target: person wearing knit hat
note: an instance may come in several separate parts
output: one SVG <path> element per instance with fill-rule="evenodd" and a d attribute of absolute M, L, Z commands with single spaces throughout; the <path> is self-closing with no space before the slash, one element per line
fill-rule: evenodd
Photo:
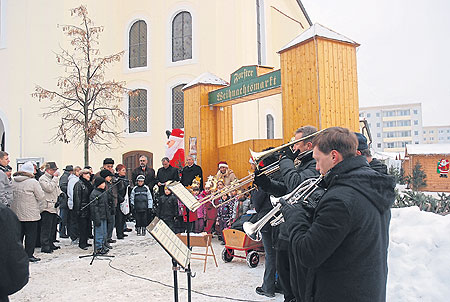
<path fill-rule="evenodd" d="M 19 171 L 26 172 L 32 174 L 34 174 L 35 169 L 33 163 L 30 161 L 28 161 L 21 165 L 21 168 L 20 166 Z"/>
<path fill-rule="evenodd" d="M 173 129 L 170 134 L 168 140 L 165 154 L 167 158 L 168 156 L 170 165 L 180 170 L 184 165 L 184 156 L 185 158 L 184 149 L 184 131 L 180 129 Z"/>
<path fill-rule="evenodd" d="M 229 167 L 226 161 L 220 161 L 218 164 L 218 169 L 219 169 L 216 175 L 216 179 L 222 179 L 224 182 L 225 186 L 226 186 L 230 185 L 232 181 L 233 181 L 238 178 L 234 174 L 233 170 L 229 169 Z"/>
<path fill-rule="evenodd" d="M 358 140 L 357 155 L 360 155 L 365 156 L 368 162 L 370 167 L 376 171 L 383 174 L 388 174 L 388 170 L 386 165 L 376 158 L 373 158 L 370 150 L 367 143 L 367 139 L 363 134 L 356 132 L 355 133 L 355 134 Z"/>
<path fill-rule="evenodd" d="M 153 211 L 153 200 L 151 192 L 149 187 L 144 184 L 145 178 L 143 175 L 137 175 L 137 184 L 132 190 L 130 196 L 130 204 L 132 205 L 134 216 L 136 220 L 136 230 L 138 236 L 145 236 L 146 232 L 145 228 L 148 223 L 148 214 Z"/>
<path fill-rule="evenodd" d="M 107 181 L 111 180 L 107 178 L 109 177 L 113 177 L 115 175 L 112 172 L 106 169 L 102 170 L 100 172 L 100 177 L 104 178 Z"/>
<path fill-rule="evenodd" d="M 94 226 L 94 235 L 95 253 L 100 255 L 105 254 L 109 251 L 106 240 L 107 240 L 107 220 L 110 213 L 108 207 L 108 195 L 105 191 L 106 185 L 106 180 L 102 177 L 96 177 L 94 180 L 94 188 L 89 197 L 92 202 L 90 205 L 91 218 L 93 222 Z"/>

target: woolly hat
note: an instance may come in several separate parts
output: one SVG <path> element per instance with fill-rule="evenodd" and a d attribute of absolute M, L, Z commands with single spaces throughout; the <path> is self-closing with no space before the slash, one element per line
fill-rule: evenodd
<path fill-rule="evenodd" d="M 22 165 L 19 170 L 19 171 L 26 172 L 32 174 L 34 174 L 34 166 L 32 162 L 30 161 L 28 161 L 23 164 Z"/>
<path fill-rule="evenodd" d="M 138 175 L 136 179 L 136 181 L 145 181 L 145 176 L 143 175 Z"/>
<path fill-rule="evenodd" d="M 228 168 L 228 165 L 226 161 L 220 161 L 218 164 L 218 166 L 219 168 L 224 167 Z"/>
<path fill-rule="evenodd" d="M 96 177 L 94 181 L 94 185 L 96 188 L 103 183 L 107 182 L 106 181 L 103 177 Z"/>
<path fill-rule="evenodd" d="M 111 158 L 105 158 L 103 161 L 103 165 L 110 164 L 114 164 L 114 160 Z"/>
<path fill-rule="evenodd" d="M 100 171 L 100 176 L 103 178 L 107 178 L 105 177 L 111 176 L 111 177 L 115 175 L 110 171 L 106 169 L 104 169 Z"/>
<path fill-rule="evenodd" d="M 367 139 L 363 134 L 355 132 L 355 134 L 358 140 L 358 146 L 357 150 L 361 151 L 364 150 L 368 149 L 367 140 Z"/>

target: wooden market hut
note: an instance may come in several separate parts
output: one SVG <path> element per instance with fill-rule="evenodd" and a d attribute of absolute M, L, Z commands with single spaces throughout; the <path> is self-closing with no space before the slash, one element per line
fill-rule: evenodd
<path fill-rule="evenodd" d="M 406 146 L 405 158 L 402 165 L 406 175 L 411 175 L 415 165 L 419 162 L 426 175 L 426 186 L 419 189 L 420 191 L 443 192 L 450 192 L 450 179 L 448 175 L 450 158 L 450 144 L 414 144 Z"/>

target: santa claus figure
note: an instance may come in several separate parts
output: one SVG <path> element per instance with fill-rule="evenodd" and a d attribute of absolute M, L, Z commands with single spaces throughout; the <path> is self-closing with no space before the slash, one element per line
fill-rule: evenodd
<path fill-rule="evenodd" d="M 170 165 L 180 170 L 184 165 L 184 131 L 180 129 L 173 129 L 172 132 L 167 131 L 168 137 L 167 147 L 166 152 L 166 157 L 168 157 L 170 161 Z"/>

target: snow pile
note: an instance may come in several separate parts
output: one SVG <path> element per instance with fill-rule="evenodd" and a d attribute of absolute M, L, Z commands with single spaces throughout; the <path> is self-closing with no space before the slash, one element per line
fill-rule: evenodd
<path fill-rule="evenodd" d="M 30 264 L 31 277 L 29 283 L 21 291 L 10 297 L 12 301 L 173 301 L 173 291 L 169 286 L 173 284 L 173 275 L 170 258 L 151 236 L 139 237 L 133 232 L 126 238 L 114 244 L 110 254 L 115 256 L 110 265 L 134 275 L 150 279 L 156 282 L 133 277 L 109 266 L 109 260 L 96 260 L 89 266 L 90 258 L 79 259 L 78 256 L 86 253 L 70 243 L 70 239 L 60 239 L 62 248 L 51 254 L 42 254 L 37 249 L 34 255 L 43 259 L 39 262 Z M 450 296 L 450 215 L 443 216 L 421 211 L 416 207 L 393 209 L 390 232 L 389 263 L 389 272 L 387 290 L 387 301 L 404 302 L 414 301 L 447 302 Z M 277 294 L 275 299 L 269 299 L 255 294 L 255 288 L 261 285 L 264 268 L 264 259 L 263 255 L 257 268 L 249 268 L 244 260 L 235 258 L 229 263 L 224 263 L 221 259 L 222 246 L 218 243 L 217 239 L 213 239 L 213 245 L 218 264 L 216 268 L 212 258 L 208 260 L 206 273 L 203 273 L 203 263 L 197 260 L 192 260 L 192 268 L 196 275 L 192 280 L 192 290 L 212 295 L 255 301 L 283 301 L 282 295 Z M 231 301 L 221 298 L 192 293 L 192 301 Z M 179 286 L 187 289 L 186 274 L 178 273 Z M 180 290 L 180 301 L 187 301 L 186 291 Z M 193 248 L 198 252 L 203 252 L 197 248 Z"/>

